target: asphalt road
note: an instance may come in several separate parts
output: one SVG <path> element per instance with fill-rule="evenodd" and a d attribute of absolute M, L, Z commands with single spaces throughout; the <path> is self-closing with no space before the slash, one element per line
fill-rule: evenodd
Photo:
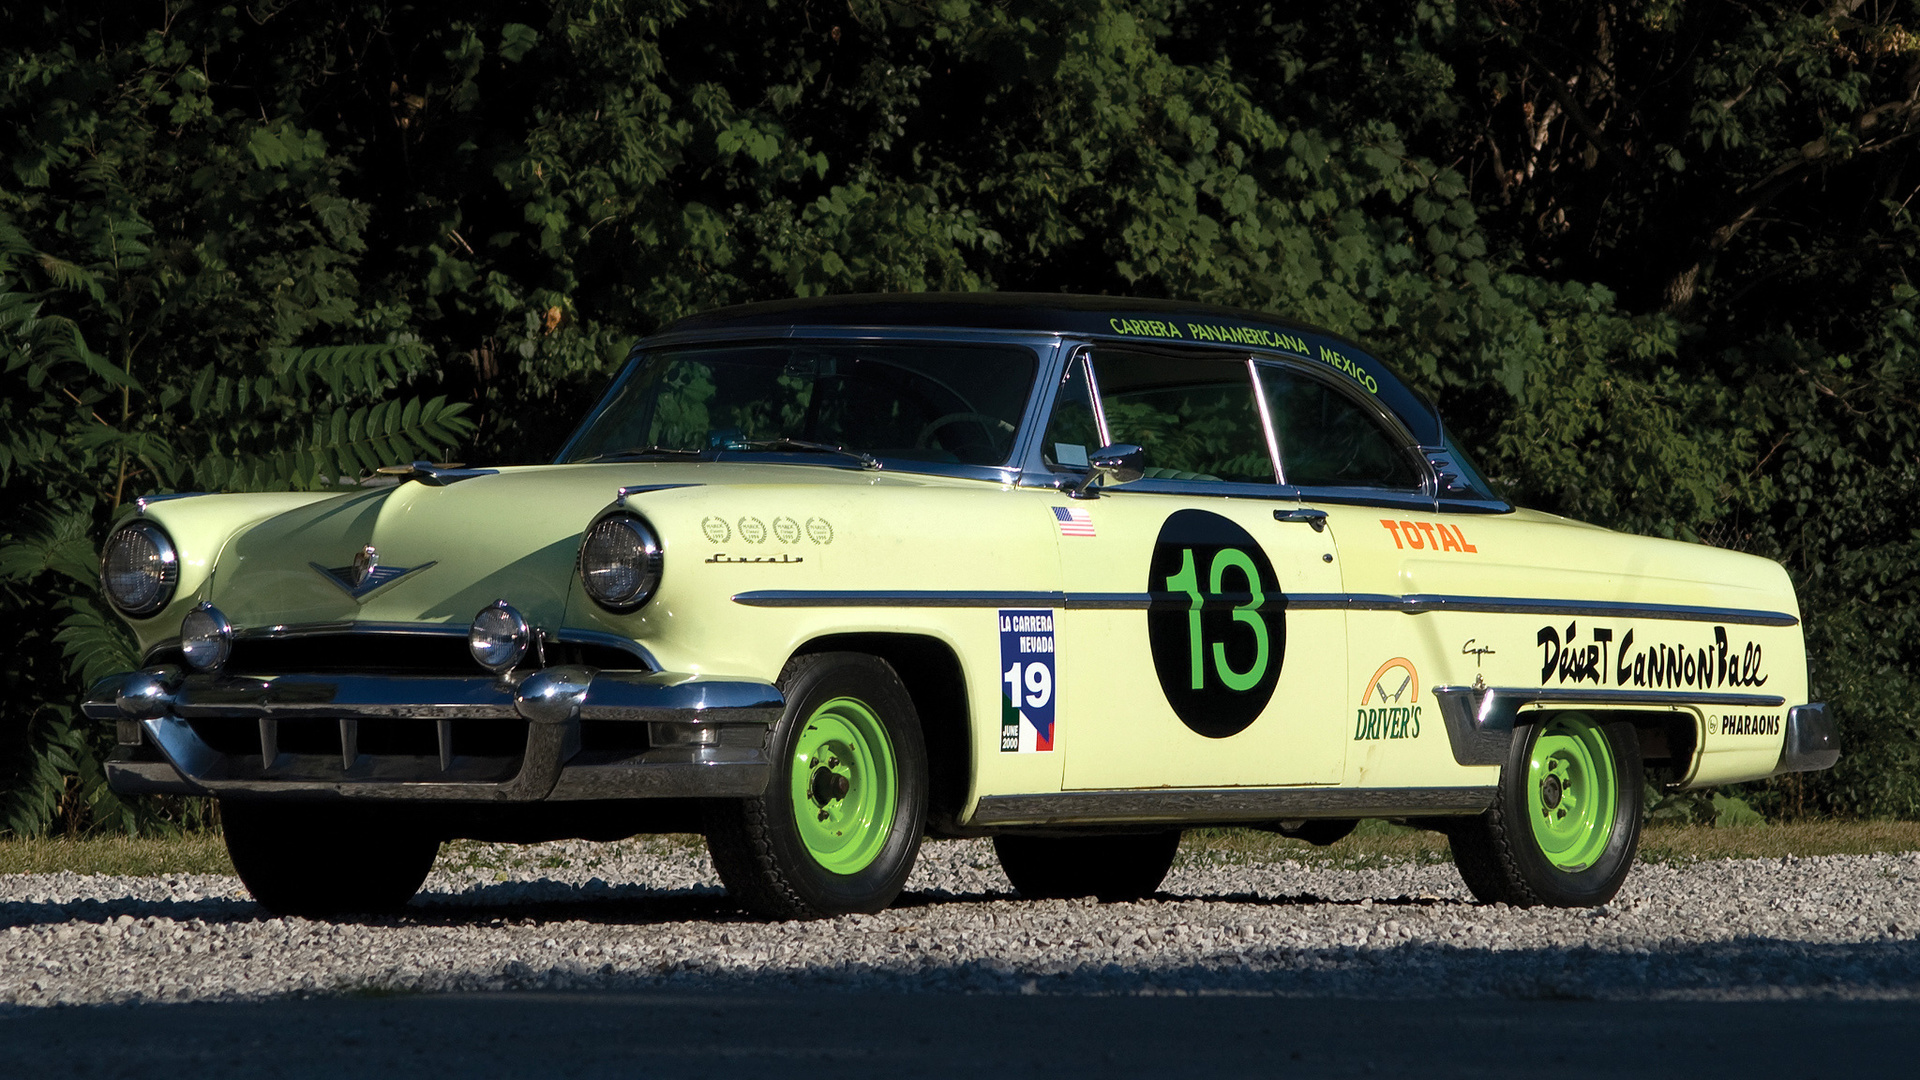
<path fill-rule="evenodd" d="M 23 1011 L 0 1019 L 5 1072 L 15 1077 L 446 1077 L 473 1080 L 515 1077 L 766 1077 L 823 1078 L 1140 1076 L 1516 1078 L 1753 1076 L 1883 1078 L 1913 1075 L 1912 1037 L 1920 1030 L 1920 1003 L 1819 1000 L 1786 1002 L 1651 1002 L 1301 999 L 1245 996 L 1172 997 L 510 992 L 506 993 L 298 999 L 254 1003 L 84 1007 Z"/>

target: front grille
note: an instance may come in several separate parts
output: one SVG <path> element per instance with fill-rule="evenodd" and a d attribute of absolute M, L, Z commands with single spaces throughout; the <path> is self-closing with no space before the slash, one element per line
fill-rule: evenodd
<path fill-rule="evenodd" d="M 465 634 L 363 632 L 359 633 L 298 634 L 276 637 L 239 637 L 222 672 L 229 675 L 269 675 L 299 673 L 417 674 L 468 677 L 487 673 L 470 655 Z M 646 666 L 637 655 L 614 646 L 551 641 L 545 642 L 546 665 L 577 664 L 605 670 L 644 670 Z M 176 645 L 149 654 L 146 663 L 182 663 Z"/>
<path fill-rule="evenodd" d="M 392 719 L 345 721 L 329 718 L 271 720 L 198 718 L 188 721 L 189 727 L 209 748 L 228 757 L 228 772 L 286 778 L 349 779 L 369 774 L 426 781 L 438 779 L 502 782 L 517 774 L 528 743 L 529 723 L 520 719 Z"/>
<path fill-rule="evenodd" d="M 398 719 L 358 722 L 357 751 L 361 755 L 437 757 L 440 752 L 438 722 L 432 720 Z M 449 753 L 455 756 L 516 757 L 524 753 L 529 726 L 525 720 L 461 719 L 449 723 Z M 278 720 L 277 743 L 280 753 L 337 757 L 343 753 L 340 724 L 336 719 Z M 261 751 L 259 721 L 250 719 L 201 719 L 188 721 L 193 732 L 212 749 L 228 755 L 258 755 Z"/>
<path fill-rule="evenodd" d="M 472 658 L 465 636 L 410 634 L 341 634 L 236 640 L 224 672 L 235 675 L 255 675 L 293 673 L 436 674 L 470 676 L 485 672 Z"/>

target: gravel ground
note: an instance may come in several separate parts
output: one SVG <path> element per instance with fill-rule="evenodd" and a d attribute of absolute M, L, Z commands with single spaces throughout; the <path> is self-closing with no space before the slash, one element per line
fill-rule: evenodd
<path fill-rule="evenodd" d="M 807 923 L 753 923 L 727 905 L 702 848 L 673 837 L 614 844 L 556 843 L 523 848 L 467 845 L 447 851 L 406 915 L 343 923 L 268 917 L 231 877 L 0 876 L 0 1015 L 56 1004 L 253 1000 L 304 995 L 520 990 L 783 992 L 802 989 L 881 993 L 1135 995 L 1236 994 L 1368 998 L 1498 997 L 1553 1000 L 1920 999 L 1920 853 L 1639 865 L 1614 903 L 1586 912 L 1474 905 L 1450 865 L 1401 864 L 1359 871 L 1186 852 L 1155 900 L 1123 905 L 1016 899 L 984 841 L 929 842 L 906 895 L 890 912 Z"/>

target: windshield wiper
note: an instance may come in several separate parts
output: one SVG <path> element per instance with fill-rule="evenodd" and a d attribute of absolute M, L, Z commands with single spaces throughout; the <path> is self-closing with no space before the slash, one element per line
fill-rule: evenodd
<path fill-rule="evenodd" d="M 770 439 L 752 440 L 738 439 L 726 441 L 723 449 L 734 450 L 797 450 L 810 452 L 839 454 L 858 461 L 863 468 L 879 470 L 882 466 L 878 459 L 867 453 L 842 446 L 784 437 Z"/>
<path fill-rule="evenodd" d="M 600 454 L 584 460 L 588 463 L 630 459 L 651 456 L 671 456 L 700 457 L 706 454 L 707 450 L 690 449 L 654 445 L 650 446 L 624 449 Z"/>

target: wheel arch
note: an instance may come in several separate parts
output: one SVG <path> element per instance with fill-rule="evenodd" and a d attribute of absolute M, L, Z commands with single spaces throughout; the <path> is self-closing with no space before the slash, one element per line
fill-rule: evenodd
<path fill-rule="evenodd" d="M 958 823 L 965 806 L 973 773 L 970 713 L 964 670 L 956 652 L 948 643 L 928 635 L 905 633 L 861 632 L 827 635 L 809 640 L 794 651 L 793 656 L 830 652 L 856 652 L 875 656 L 887 662 L 901 679 L 918 715 L 928 762 L 928 798 L 927 832 L 936 836 L 978 835 Z"/>
<path fill-rule="evenodd" d="M 1701 718 L 1695 710 L 1682 708 L 1662 709 L 1626 709 L 1595 707 L 1590 705 L 1544 703 L 1521 711 L 1516 718 L 1517 728 L 1539 723 L 1556 714 L 1577 713 L 1603 723 L 1625 721 L 1635 730 L 1644 778 L 1663 791 L 1673 790 L 1692 776 L 1698 762 Z"/>

